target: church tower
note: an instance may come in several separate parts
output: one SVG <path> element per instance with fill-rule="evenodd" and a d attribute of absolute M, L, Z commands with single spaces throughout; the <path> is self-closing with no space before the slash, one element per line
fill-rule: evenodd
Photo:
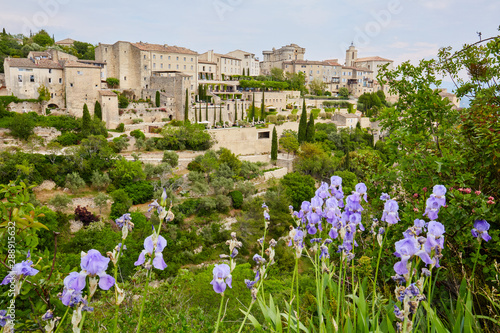
<path fill-rule="evenodd" d="M 357 50 L 352 42 L 351 45 L 346 51 L 346 55 L 345 64 L 347 66 L 353 67 L 355 66 L 355 62 L 357 58 Z"/>

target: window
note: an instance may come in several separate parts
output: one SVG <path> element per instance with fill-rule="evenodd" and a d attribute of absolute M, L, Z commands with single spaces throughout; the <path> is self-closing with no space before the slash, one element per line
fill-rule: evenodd
<path fill-rule="evenodd" d="M 193 62 L 193 60 L 195 59 L 191 58 L 191 62 Z"/>
<path fill-rule="evenodd" d="M 183 60 L 186 61 L 186 57 L 184 57 Z"/>
<path fill-rule="evenodd" d="M 176 65 L 176 69 L 179 69 L 179 65 Z"/>
<path fill-rule="evenodd" d="M 194 70 L 194 66 L 192 64 L 191 66 L 191 70 Z"/>
<path fill-rule="evenodd" d="M 168 64 L 168 68 L 170 69 L 171 68 L 171 64 Z"/>
<path fill-rule="evenodd" d="M 73 87 L 73 83 L 70 83 L 70 87 Z"/>
<path fill-rule="evenodd" d="M 204 65 L 202 71 L 205 72 L 205 67 Z"/>
<path fill-rule="evenodd" d="M 78 76 L 79 75 L 83 75 L 83 72 L 81 71 L 77 71 Z"/>
<path fill-rule="evenodd" d="M 126 75 L 125 77 L 124 75 L 124 81 L 128 80 L 127 79 Z"/>
<path fill-rule="evenodd" d="M 143 58 L 146 59 L 146 55 L 144 55 Z"/>
<path fill-rule="evenodd" d="M 156 57 L 157 56 L 153 55 L 153 59 L 156 59 Z"/>
<path fill-rule="evenodd" d="M 163 55 L 160 55 L 160 59 L 163 59 Z"/>
<path fill-rule="evenodd" d="M 106 46 L 105 51 L 106 53 L 108 50 Z"/>
<path fill-rule="evenodd" d="M 22 75 L 18 75 L 18 82 L 23 82 L 22 79 Z"/>
<path fill-rule="evenodd" d="M 59 84 L 62 84 L 62 78 L 59 78 Z"/>
<path fill-rule="evenodd" d="M 35 82 L 35 78 L 34 75 L 30 75 L 30 82 Z"/>
<path fill-rule="evenodd" d="M 179 59 L 178 55 L 176 58 L 177 62 Z"/>
<path fill-rule="evenodd" d="M 172 59 L 171 58 L 171 56 L 168 56 L 168 60 Z"/>
<path fill-rule="evenodd" d="M 157 68 L 156 67 L 156 63 L 153 63 L 153 69 Z"/>
<path fill-rule="evenodd" d="M 48 70 L 49 74 L 52 73 L 52 69 L 50 69 Z"/>
<path fill-rule="evenodd" d="M 163 62 L 160 67 L 161 67 L 162 70 L 163 68 Z"/>
<path fill-rule="evenodd" d="M 262 132 L 258 133 L 258 139 L 269 139 L 270 137 L 270 133 L 269 131 L 267 132 Z"/>
<path fill-rule="evenodd" d="M 52 83 L 52 79 L 50 77 L 48 80 L 48 83 Z"/>

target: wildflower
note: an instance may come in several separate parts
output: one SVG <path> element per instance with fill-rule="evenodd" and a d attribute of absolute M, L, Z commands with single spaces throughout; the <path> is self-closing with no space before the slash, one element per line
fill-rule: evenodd
<path fill-rule="evenodd" d="M 394 265 L 394 269 L 396 273 L 401 275 L 408 274 L 408 262 L 411 257 L 415 255 L 419 256 L 426 264 L 432 264 L 433 262 L 426 251 L 422 250 L 420 245 L 416 238 L 410 237 L 412 238 L 405 238 L 395 243 L 396 250 L 395 255 L 402 259 Z"/>
<path fill-rule="evenodd" d="M 49 309 L 42 317 L 41 319 L 45 321 L 52 319 L 53 319 L 54 315 L 53 317 L 53 311 Z"/>
<path fill-rule="evenodd" d="M 386 201 L 390 199 L 390 198 L 389 194 L 385 193 L 382 193 L 381 197 L 380 195 L 380 200 L 382 201 Z"/>
<path fill-rule="evenodd" d="M 480 195 L 481 193 L 481 191 L 477 190 L 479 191 L 475 191 L 476 196 L 477 195 Z"/>
<path fill-rule="evenodd" d="M 33 261 L 29 260 L 30 256 L 29 253 L 27 257 L 28 260 L 15 264 L 12 269 L 0 284 L 0 285 L 4 285 L 9 284 L 13 281 L 20 282 L 21 278 L 36 275 L 39 271 L 33 267 Z M 20 289 L 20 284 L 19 287 Z"/>
<path fill-rule="evenodd" d="M 413 197 L 416 198 L 420 197 L 419 196 L 418 193 L 414 193 Z"/>
<path fill-rule="evenodd" d="M 257 254 L 256 254 L 253 256 L 253 260 L 258 264 L 262 264 L 266 262 L 266 260 L 261 256 Z"/>
<path fill-rule="evenodd" d="M 115 220 L 115 222 L 120 229 L 121 227 L 122 233 L 122 239 L 126 239 L 127 235 L 128 237 L 128 232 L 132 230 L 134 226 L 134 225 L 131 221 L 132 219 L 130 215 L 130 213 L 126 213 L 119 218 Z"/>
<path fill-rule="evenodd" d="M 496 203 L 492 200 L 488 200 L 487 203 L 487 204 L 492 205 Z"/>
<path fill-rule="evenodd" d="M 391 277 L 392 279 L 400 285 L 402 285 L 406 283 L 406 280 L 404 276 L 397 274 L 396 275 Z"/>
<path fill-rule="evenodd" d="M 155 208 L 157 212 L 159 216 L 163 210 L 163 208 L 162 206 L 158 204 L 157 199 L 155 199 L 152 203 L 147 206 L 149 207 L 148 212 L 151 212 Z"/>
<path fill-rule="evenodd" d="M 433 192 L 431 195 L 431 197 L 437 198 L 436 199 L 440 206 L 445 206 L 446 204 L 446 202 L 445 195 L 447 191 L 445 186 L 441 185 L 435 185 L 433 188 Z"/>
<path fill-rule="evenodd" d="M 107 290 L 113 286 L 115 282 L 114 278 L 105 272 L 108 266 L 110 259 L 103 256 L 101 254 L 99 251 L 92 249 L 86 253 L 82 252 L 81 265 L 82 270 L 79 274 L 85 279 L 86 275 L 93 277 L 99 276 L 99 287 L 104 290 Z"/>
<path fill-rule="evenodd" d="M 159 203 L 163 206 L 167 205 L 166 204 L 167 195 L 166 190 L 164 187 L 163 190 L 161 197 L 161 202 Z"/>
<path fill-rule="evenodd" d="M 432 275 L 431 274 L 430 270 L 429 270 L 426 268 L 422 268 L 421 272 L 423 273 L 421 274 L 428 277 Z"/>
<path fill-rule="evenodd" d="M 467 188 L 463 190 L 464 193 L 469 194 L 471 193 L 471 189 L 469 188 Z"/>
<path fill-rule="evenodd" d="M 268 205 L 267 207 L 266 203 L 263 203 L 261 207 L 264 209 L 268 209 Z"/>
<path fill-rule="evenodd" d="M 58 295 L 63 304 L 66 306 L 72 307 L 82 302 L 86 302 L 82 296 L 82 291 L 86 284 L 85 275 L 81 274 L 77 272 L 72 272 L 63 280 L 64 288 L 62 294 Z"/>
<path fill-rule="evenodd" d="M 400 220 L 399 218 L 398 211 L 399 207 L 397 202 L 393 200 L 387 200 L 384 205 L 384 209 L 383 214 L 381 220 L 386 222 L 389 224 L 395 224 Z"/>
<path fill-rule="evenodd" d="M 167 246 L 167 242 L 165 238 L 160 235 L 156 235 L 154 232 L 153 234 L 145 239 L 144 244 L 144 250 L 140 254 L 138 260 L 133 265 L 138 266 L 144 264 L 146 258 L 146 254 L 152 257 L 154 251 L 154 256 L 152 264 L 156 269 L 164 270 L 167 266 L 163 258 L 162 251 Z M 148 263 L 149 266 L 149 260 Z"/>
<path fill-rule="evenodd" d="M 272 238 L 269 242 L 270 247 L 275 247 L 277 245 L 277 241 L 273 239 Z"/>
<path fill-rule="evenodd" d="M 363 183 L 358 183 L 355 187 L 355 192 L 360 198 L 362 197 L 367 203 L 367 188 L 365 184 Z"/>
<path fill-rule="evenodd" d="M 0 327 L 4 327 L 7 323 L 7 321 L 12 320 L 12 317 L 9 315 L 7 315 L 7 310 L 0 310 Z"/>
<path fill-rule="evenodd" d="M 485 220 L 476 220 L 474 223 L 474 227 L 471 231 L 472 235 L 478 239 L 478 241 L 480 236 L 483 239 L 487 242 L 492 239 L 491 238 L 491 237 L 488 233 L 489 227 L 490 229 L 490 224 Z"/>
<path fill-rule="evenodd" d="M 255 284 L 260 280 L 260 276 L 259 271 L 257 271 L 256 276 L 254 280 L 250 280 L 246 279 L 244 280 L 246 285 L 248 289 L 252 289 Z"/>
<path fill-rule="evenodd" d="M 436 220 L 438 217 L 438 213 L 441 206 L 437 198 L 432 196 L 427 199 L 426 204 L 426 208 L 424 213 L 423 216 L 427 215 L 427 217 L 431 220 Z"/>
<path fill-rule="evenodd" d="M 224 292 L 226 288 L 226 283 L 231 289 L 232 287 L 232 277 L 230 273 L 230 268 L 227 264 L 223 264 L 219 265 L 216 264 L 213 270 L 213 280 L 209 283 L 213 285 L 213 288 L 216 293 L 222 293 Z"/>

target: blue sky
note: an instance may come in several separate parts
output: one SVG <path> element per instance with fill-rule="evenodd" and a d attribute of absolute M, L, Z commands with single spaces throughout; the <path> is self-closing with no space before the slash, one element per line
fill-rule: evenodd
<path fill-rule="evenodd" d="M 261 58 L 262 51 L 294 43 L 306 48 L 306 59 L 319 60 L 337 58 L 344 63 L 345 49 L 353 40 L 358 49 L 358 57 L 376 55 L 395 60 L 396 65 L 403 61 L 434 57 L 440 47 L 447 46 L 458 48 L 465 43 L 471 43 L 479 40 L 476 32 L 480 31 L 486 37 L 497 35 L 500 22 L 500 0 L 336 0 L 246 0 L 137 1 L 127 0 L 116 1 L 96 0 L 34 0 L 4 1 L 0 15 L 0 27 L 4 27 L 10 32 L 27 32 L 43 28 L 54 34 L 57 41 L 68 37 L 93 43 L 113 43 L 119 40 L 135 42 L 139 41 L 184 46 L 201 53 L 211 49 L 222 54 L 239 48 L 254 53 Z"/>

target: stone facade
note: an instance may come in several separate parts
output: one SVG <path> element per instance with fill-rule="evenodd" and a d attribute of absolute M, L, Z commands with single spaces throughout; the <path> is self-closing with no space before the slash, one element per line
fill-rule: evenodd
<path fill-rule="evenodd" d="M 287 61 L 291 61 L 304 60 L 305 48 L 301 48 L 296 44 L 292 44 L 281 47 L 279 50 L 274 48 L 270 51 L 263 51 L 263 60 L 260 64 L 260 71 L 262 75 L 269 75 L 272 68 L 276 67 L 282 69 L 283 62 Z"/>
<path fill-rule="evenodd" d="M 256 76 L 260 75 L 260 68 L 259 59 L 253 53 L 247 52 L 240 50 L 236 50 L 231 52 L 227 53 L 227 55 L 237 58 L 241 60 L 242 74 L 244 70 L 244 75 Z"/>

